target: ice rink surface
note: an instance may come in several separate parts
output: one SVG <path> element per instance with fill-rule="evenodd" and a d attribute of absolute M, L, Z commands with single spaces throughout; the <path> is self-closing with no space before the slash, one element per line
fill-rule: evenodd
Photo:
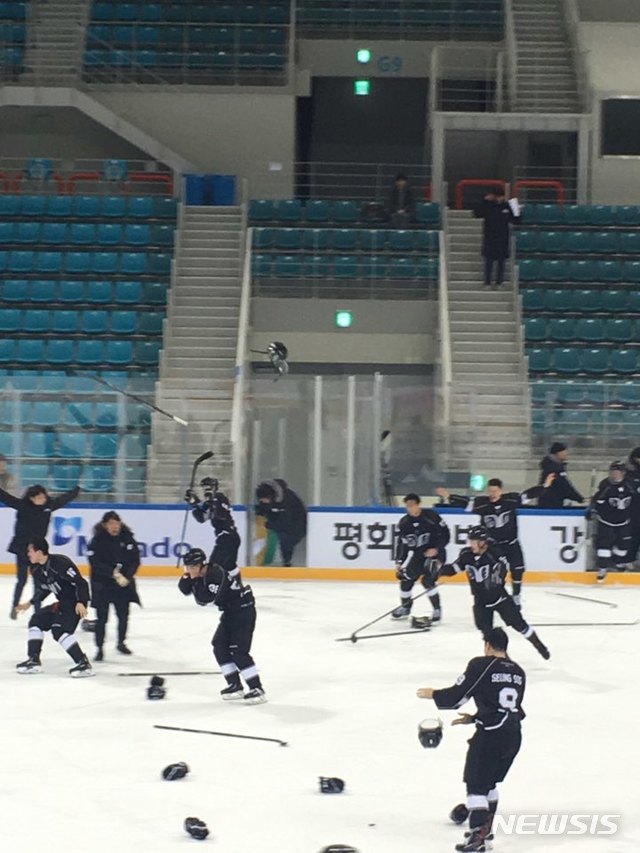
<path fill-rule="evenodd" d="M 471 598 L 466 584 L 442 589 L 445 622 L 429 633 L 350 644 L 333 641 L 396 604 L 396 587 L 386 584 L 251 581 L 259 604 L 254 650 L 270 703 L 251 707 L 222 702 L 217 695 L 224 683 L 220 675 L 167 678 L 168 697 L 153 703 L 144 698 L 148 679 L 118 677 L 119 672 L 217 669 L 209 647 L 218 611 L 199 607 L 179 594 L 172 580 L 140 580 L 144 610 L 133 608 L 128 642 L 136 655 L 127 659 L 114 650 L 114 623 L 110 621 L 104 665 L 96 664 L 97 678 L 73 680 L 66 674 L 71 662 L 48 634 L 43 651 L 42 675 L 17 676 L 14 665 L 26 657 L 26 619 L 0 621 L 0 736 L 3 771 L 0 777 L 1 849 L 10 853 L 170 853 L 198 845 L 224 853 L 316 853 L 330 843 L 352 844 L 362 853 L 436 853 L 453 851 L 462 831 L 447 820 L 451 807 L 465 799 L 461 778 L 469 727 L 448 727 L 456 712 L 439 712 L 446 726 L 443 741 L 436 750 L 423 750 L 416 737 L 419 720 L 436 715 L 433 703 L 415 698 L 418 686 L 450 686 L 472 656 L 483 653 L 480 638 L 471 623 Z M 621 830 L 614 836 L 500 836 L 493 846 L 498 853 L 583 853 L 636 853 L 640 848 L 640 750 L 637 731 L 640 708 L 640 626 L 630 627 L 539 627 L 540 636 L 552 651 L 552 661 L 544 662 L 529 643 L 510 630 L 510 654 L 528 673 L 523 748 L 503 789 L 500 811 L 520 814 L 567 813 L 620 815 Z M 525 587 L 525 616 L 531 622 L 626 622 L 638 617 L 640 589 L 609 587 Z M 288 746 L 155 730 L 154 723 L 280 738 Z M 181 828 L 186 815 L 206 820 L 212 834 L 205 843 L 190 839 Z M 323 795 L 318 792 L 319 775 L 338 776 L 347 781 L 344 795 Z M 160 776 L 163 766 L 185 760 L 192 770 L 184 781 L 164 782 Z M 617 608 L 558 596 L 560 592 L 617 603 Z M 1 578 L 0 593 L 8 611 L 11 579 Z M 93 657 L 92 634 L 78 633 L 85 650 Z M 424 598 L 414 607 L 417 614 L 430 612 Z M 398 630 L 385 619 L 375 630 Z"/>

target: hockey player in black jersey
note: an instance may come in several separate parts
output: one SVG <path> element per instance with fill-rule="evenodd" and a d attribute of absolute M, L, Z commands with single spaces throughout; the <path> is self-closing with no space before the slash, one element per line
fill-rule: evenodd
<path fill-rule="evenodd" d="M 498 612 L 506 624 L 523 634 L 547 661 L 550 657 L 549 650 L 541 641 L 533 628 L 526 623 L 516 605 L 504 586 L 507 570 L 507 560 L 495 546 L 491 544 L 488 530 L 480 525 L 470 528 L 468 535 L 469 547 L 463 549 L 454 563 L 442 567 L 438 573 L 443 576 L 452 576 L 462 572 L 466 573 L 474 600 L 473 611 L 476 626 L 486 638 L 493 627 L 494 612 Z"/>
<path fill-rule="evenodd" d="M 199 483 L 204 490 L 204 498 L 201 502 L 194 490 L 188 489 L 185 495 L 185 499 L 191 507 L 194 519 L 199 523 L 205 523 L 209 521 L 214 531 L 215 543 L 209 561 L 222 567 L 227 573 L 230 578 L 240 578 L 240 570 L 237 564 L 237 558 L 241 542 L 231 511 L 230 502 L 224 493 L 218 490 L 218 481 L 212 478 L 206 478 Z"/>
<path fill-rule="evenodd" d="M 522 581 L 525 570 L 525 563 L 522 548 L 518 538 L 518 529 L 517 510 L 540 496 L 543 489 L 549 488 L 555 479 L 555 475 L 549 474 L 542 486 L 534 487 L 522 493 L 504 493 L 501 479 L 495 478 L 488 480 L 488 495 L 475 497 L 451 494 L 444 488 L 438 488 L 437 493 L 444 502 L 451 506 L 464 508 L 466 512 L 479 514 L 482 525 L 487 528 L 492 542 L 507 559 L 510 573 L 513 599 L 517 606 L 521 608 L 521 595 Z"/>
<path fill-rule="evenodd" d="M 183 558 L 184 572 L 179 581 L 179 590 L 187 596 L 192 594 L 197 604 L 202 606 L 215 605 L 222 613 L 218 627 L 212 639 L 213 652 L 228 686 L 220 692 L 224 700 L 243 699 L 248 704 L 259 704 L 267 701 L 256 666 L 250 652 L 256 620 L 255 600 L 250 586 L 243 585 L 239 577 L 230 578 L 228 574 L 222 567 L 211 561 L 207 563 L 204 551 L 194 547 Z M 241 678 L 247 683 L 248 691 L 243 694 Z"/>
<path fill-rule="evenodd" d="M 423 509 L 420 504 L 420 497 L 416 494 L 410 493 L 403 499 L 408 513 L 398 523 L 395 550 L 396 575 L 400 583 L 400 605 L 392 613 L 392 619 L 402 619 L 409 616 L 412 606 L 412 588 L 420 577 L 433 607 L 431 621 L 440 621 L 442 613 L 439 594 L 437 588 L 437 570 L 445 562 L 446 556 L 445 548 L 450 538 L 448 526 L 437 512 L 431 509 Z"/>
<path fill-rule="evenodd" d="M 503 629 L 498 626 L 485 635 L 484 656 L 471 659 L 464 673 L 451 687 L 441 689 L 423 688 L 416 691 L 419 698 L 432 699 L 439 709 L 458 709 L 472 698 L 476 702 L 476 714 L 461 713 L 452 725 L 475 724 L 475 732 L 469 742 L 463 778 L 466 787 L 470 830 L 464 841 L 454 848 L 462 853 L 481 853 L 487 849 L 486 843 L 492 839 L 491 831 L 498 804 L 498 783 L 504 781 L 521 746 L 521 721 L 525 716 L 522 706 L 526 683 L 526 676 L 522 668 L 507 656 L 508 638 Z"/>
<path fill-rule="evenodd" d="M 633 485 L 626 478 L 626 465 L 620 461 L 615 461 L 610 465 L 608 478 L 601 481 L 593 497 L 587 515 L 595 518 L 597 526 L 595 541 L 597 568 L 598 572 L 597 581 L 602 582 L 606 579 L 607 571 L 612 568 L 625 570 L 631 532 L 631 517 L 634 494 Z"/>
<path fill-rule="evenodd" d="M 54 638 L 73 660 L 76 665 L 69 670 L 71 677 L 86 677 L 94 674 L 90 663 L 74 636 L 74 632 L 81 618 L 86 618 L 89 601 L 89 586 L 73 562 L 64 555 L 49 554 L 49 547 L 45 538 L 33 540 L 26 549 L 36 592 L 30 601 L 17 605 L 16 609 L 18 613 L 24 612 L 37 602 L 43 602 L 52 592 L 58 600 L 54 604 L 42 608 L 32 616 L 29 622 L 28 647 L 28 658 L 16 667 L 21 675 L 41 672 L 40 656 L 45 632 L 49 630 Z"/>

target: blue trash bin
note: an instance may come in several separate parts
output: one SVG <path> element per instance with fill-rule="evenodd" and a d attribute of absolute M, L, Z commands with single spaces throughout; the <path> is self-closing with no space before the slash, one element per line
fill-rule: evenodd
<path fill-rule="evenodd" d="M 203 174 L 185 174 L 186 206 L 200 206 L 205 205 L 206 191 L 206 178 L 208 177 Z"/>
<path fill-rule="evenodd" d="M 211 203 L 215 206 L 231 206 L 235 204 L 236 194 L 236 175 L 212 175 L 210 178 L 211 196 L 212 200 Z"/>

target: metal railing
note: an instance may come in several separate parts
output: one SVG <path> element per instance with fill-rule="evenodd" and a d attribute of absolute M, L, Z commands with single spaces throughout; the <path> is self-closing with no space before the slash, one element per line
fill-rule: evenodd
<path fill-rule="evenodd" d="M 504 0 L 505 22 L 505 31 L 506 53 L 508 73 L 507 76 L 507 89 L 509 93 L 509 106 L 510 110 L 514 110 L 517 104 L 518 90 L 518 66 L 517 43 L 514 14 L 512 4 L 512 0 Z"/>
<path fill-rule="evenodd" d="M 445 430 L 450 426 L 451 418 L 452 356 L 450 322 L 447 261 L 447 246 L 446 215 L 443 224 L 443 229 L 439 232 L 440 264 L 438 303 L 441 381 L 442 407 L 442 425 Z"/>
<path fill-rule="evenodd" d="M 173 195 L 175 184 L 173 171 L 157 160 L 130 160 L 121 158 L 113 159 L 30 158 L 2 157 L 0 161 L 0 191 L 12 193 L 28 192 L 67 194 L 113 194 L 117 191 L 134 194 L 150 194 Z"/>
<path fill-rule="evenodd" d="M 491 112 L 502 111 L 505 105 L 504 76 L 505 51 L 499 48 L 481 45 L 449 46 L 435 45 L 432 51 L 429 83 L 431 108 L 438 111 L 479 112 Z"/>
<path fill-rule="evenodd" d="M 558 190 L 553 186 L 553 182 L 561 182 L 563 189 L 563 202 L 567 204 L 575 204 L 577 199 L 578 181 L 578 170 L 576 165 L 569 164 L 556 166 L 528 166 L 520 165 L 514 167 L 511 186 L 513 187 L 517 181 L 531 181 L 532 186 L 525 186 L 518 191 L 518 197 L 522 204 L 535 203 L 558 204 Z M 535 182 L 546 182 L 550 183 L 545 186 L 535 186 Z"/>

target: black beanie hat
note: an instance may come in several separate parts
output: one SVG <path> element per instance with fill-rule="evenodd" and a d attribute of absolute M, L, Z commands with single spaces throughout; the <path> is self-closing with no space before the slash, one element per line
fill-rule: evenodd
<path fill-rule="evenodd" d="M 561 442 L 554 442 L 549 449 L 549 454 L 554 455 L 567 449 L 567 445 Z"/>

